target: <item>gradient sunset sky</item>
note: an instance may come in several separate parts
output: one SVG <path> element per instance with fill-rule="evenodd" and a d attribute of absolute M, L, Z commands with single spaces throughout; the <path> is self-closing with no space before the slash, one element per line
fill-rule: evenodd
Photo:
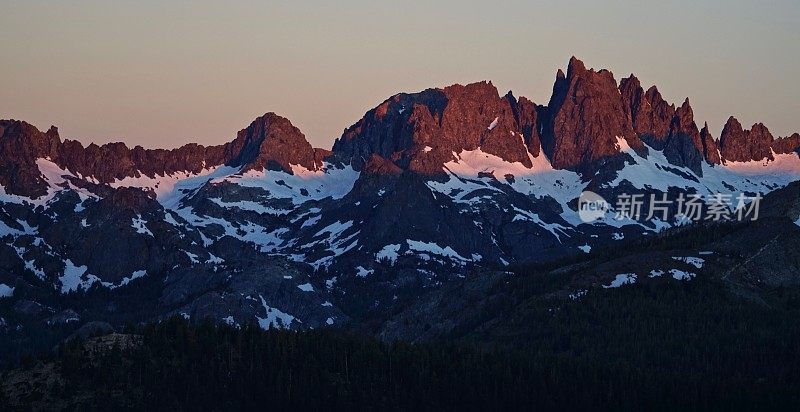
<path fill-rule="evenodd" d="M 502 94 L 509 90 L 545 105 L 549 99 L 556 71 L 574 54 L 590 67 L 610 69 L 618 80 L 634 72 L 646 88 L 655 83 L 666 99 L 679 105 L 688 95 L 699 125 L 706 120 L 717 137 L 727 117 L 734 114 L 746 127 L 760 120 L 775 134 L 783 136 L 800 129 L 800 2 L 793 0 L 763 2 L 749 1 L 547 1 L 479 1 L 437 2 L 397 1 L 237 1 L 233 2 L 179 1 L 3 1 L 0 13 L 0 117 L 25 120 L 44 130 L 52 124 L 58 126 L 62 137 L 88 142 L 124 141 L 130 145 L 171 148 L 191 141 L 215 145 L 230 140 L 254 118 L 270 110 L 287 117 L 304 132 L 314 146 L 329 148 L 333 140 L 367 111 L 395 93 L 491 79 Z"/>

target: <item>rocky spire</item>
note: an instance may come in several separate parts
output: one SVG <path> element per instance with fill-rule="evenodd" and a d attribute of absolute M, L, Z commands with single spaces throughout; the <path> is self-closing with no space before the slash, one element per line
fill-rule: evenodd
<path fill-rule="evenodd" d="M 668 160 L 673 164 L 686 167 L 694 171 L 697 175 L 702 176 L 703 146 L 701 140 L 700 134 L 693 117 L 693 112 L 688 97 L 681 106 L 676 110 L 671 122 L 669 133 L 665 141 L 664 153 Z"/>
<path fill-rule="evenodd" d="M 612 73 L 606 70 L 587 70 L 582 61 L 572 56 L 565 77 L 560 70 L 557 76 L 548 108 L 549 114 L 542 140 L 545 152 L 549 157 L 554 167 L 589 172 L 598 168 L 604 159 L 618 155 L 617 137 L 625 139 L 634 150 L 645 151 L 645 147 L 633 129 L 623 99 Z"/>
<path fill-rule="evenodd" d="M 703 149 L 703 154 L 705 159 L 711 164 L 719 164 L 721 160 L 717 142 L 710 133 L 707 122 L 705 122 L 703 127 L 700 132 L 700 138 L 702 143 Z"/>

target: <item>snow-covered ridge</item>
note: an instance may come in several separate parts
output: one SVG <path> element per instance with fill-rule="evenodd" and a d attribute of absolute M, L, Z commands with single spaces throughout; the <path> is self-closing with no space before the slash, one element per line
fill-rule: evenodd
<path fill-rule="evenodd" d="M 0 186 L 0 203 L 26 204 L 30 204 L 34 206 L 46 206 L 61 190 L 70 189 L 77 193 L 82 202 L 90 198 L 97 198 L 97 196 L 86 189 L 75 186 L 67 178 L 75 178 L 85 180 L 92 183 L 96 183 L 96 179 L 82 177 L 60 167 L 49 159 L 39 158 L 36 162 L 37 167 L 48 185 L 47 193 L 39 198 L 33 199 L 23 196 L 8 194 L 4 187 Z"/>
<path fill-rule="evenodd" d="M 158 201 L 168 208 L 174 208 L 185 194 L 195 190 L 210 180 L 217 177 L 230 175 L 239 172 L 239 168 L 226 166 L 216 166 L 203 169 L 201 172 L 195 174 L 186 172 L 179 172 L 167 175 L 157 175 L 152 178 L 140 173 L 140 177 L 128 177 L 116 180 L 109 185 L 114 188 L 125 187 L 129 187 L 138 188 L 154 192 L 156 194 Z"/>
<path fill-rule="evenodd" d="M 621 153 L 626 153 L 632 157 L 634 164 L 627 164 L 607 186 L 616 186 L 624 180 L 641 189 L 649 188 L 664 191 L 671 187 L 696 190 L 699 194 L 731 193 L 731 187 L 740 192 L 751 192 L 766 193 L 800 179 L 800 156 L 794 153 L 784 154 L 773 154 L 775 161 L 729 162 L 722 165 L 709 165 L 706 161 L 702 163 L 703 177 L 697 176 L 691 169 L 670 164 L 662 152 L 650 148 L 646 158 L 638 155 L 623 138 L 617 138 L 617 144 Z M 689 179 L 683 176 L 692 176 L 695 179 Z M 674 170 L 684 175 L 678 175 Z"/>
<path fill-rule="evenodd" d="M 484 152 L 479 148 L 471 151 L 465 150 L 460 153 L 453 153 L 455 160 L 445 163 L 443 169 L 450 177 L 448 181 L 443 183 L 432 181 L 427 184 L 433 191 L 446 195 L 452 195 L 454 201 L 462 203 L 471 203 L 476 200 L 467 195 L 477 190 L 502 191 L 490 183 L 493 179 L 485 176 L 489 173 L 500 182 L 508 185 L 515 191 L 538 198 L 549 196 L 564 206 L 579 195 L 587 185 L 576 172 L 555 169 L 540 149 L 539 156 L 534 157 L 528 153 L 533 167 L 529 168 L 519 162 L 509 162 L 495 155 Z M 507 180 L 507 175 L 513 178 Z"/>
<path fill-rule="evenodd" d="M 113 188 L 129 187 L 142 189 L 153 192 L 160 203 L 169 209 L 177 209 L 181 200 L 209 182 L 213 183 L 228 182 L 247 187 L 261 188 L 267 191 L 273 199 L 290 199 L 296 206 L 308 200 L 318 200 L 328 197 L 339 199 L 349 192 L 360 174 L 350 166 L 337 167 L 329 163 L 325 162 L 319 170 L 311 171 L 300 165 L 292 165 L 292 174 L 281 171 L 249 171 L 242 173 L 240 167 L 220 166 L 208 167 L 198 173 L 180 172 L 164 175 L 148 176 L 140 172 L 138 177 L 127 177 L 110 182 L 109 186 Z M 48 193 L 36 199 L 7 194 L 4 188 L 0 185 L 0 202 L 20 204 L 45 205 L 60 191 L 70 189 L 78 193 L 81 199 L 98 198 L 92 192 L 74 185 L 65 177 L 83 180 L 94 184 L 98 183 L 96 179 L 75 174 L 60 167 L 48 159 L 37 159 L 36 164 L 48 184 Z"/>
<path fill-rule="evenodd" d="M 312 171 L 300 165 L 291 165 L 292 174 L 280 171 L 259 171 L 251 170 L 241 174 L 231 173 L 225 176 L 215 177 L 211 183 L 230 182 L 246 187 L 260 188 L 269 192 L 272 197 L 282 199 L 290 199 L 296 206 L 310 200 L 318 200 L 330 197 L 334 199 L 339 199 L 349 193 L 360 174 L 349 165 L 339 168 L 330 163 L 325 162 L 319 170 Z"/>

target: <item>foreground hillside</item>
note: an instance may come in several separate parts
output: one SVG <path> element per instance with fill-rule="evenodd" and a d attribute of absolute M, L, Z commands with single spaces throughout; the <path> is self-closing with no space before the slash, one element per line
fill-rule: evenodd
<path fill-rule="evenodd" d="M 706 280 L 670 285 L 656 292 L 646 287 L 630 286 L 605 294 L 587 294 L 580 305 L 568 306 L 559 311 L 526 318 L 526 343 L 511 349 L 490 344 L 476 345 L 463 340 L 435 341 L 423 344 L 387 343 L 343 331 L 264 331 L 256 327 L 235 328 L 204 323 L 194 327 L 179 318 L 80 343 L 76 340 L 61 346 L 59 350 L 0 375 L 0 404 L 23 409 L 147 408 L 157 410 L 286 409 L 411 410 L 483 410 L 492 409 L 691 410 L 772 409 L 795 410 L 800 406 L 800 329 L 800 288 L 776 289 L 767 306 L 721 292 L 722 286 Z"/>

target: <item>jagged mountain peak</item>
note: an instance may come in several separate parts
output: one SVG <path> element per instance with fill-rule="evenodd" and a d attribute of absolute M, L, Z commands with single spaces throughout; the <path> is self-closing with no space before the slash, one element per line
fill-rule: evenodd
<path fill-rule="evenodd" d="M 393 161 L 398 167 L 425 174 L 440 174 L 444 163 L 453 159 L 453 153 L 481 149 L 511 161 L 531 165 L 528 147 L 538 147 L 538 131 L 536 125 L 537 107 L 527 99 L 517 99 L 510 93 L 500 96 L 495 86 L 489 80 L 464 85 L 456 84 L 442 88 L 430 89 L 417 93 L 395 95 L 369 111 L 358 122 L 346 129 L 341 137 L 334 142 L 333 153 L 350 160 L 359 169 L 374 154 Z"/>
<path fill-rule="evenodd" d="M 635 76 L 636 75 L 632 73 L 627 77 L 620 79 L 620 90 L 627 89 L 632 89 L 641 88 L 641 83 L 639 79 Z"/>
<path fill-rule="evenodd" d="M 395 95 L 366 113 L 362 119 L 347 129 L 334 145 L 333 151 L 360 168 L 373 153 L 390 160 L 402 169 L 428 174 L 441 174 L 443 164 L 453 159 L 452 153 L 480 149 L 512 163 L 518 162 L 530 168 L 541 147 L 554 168 L 572 170 L 588 176 L 612 162 L 620 168 L 617 138 L 621 138 L 638 153 L 646 155 L 648 147 L 664 152 L 667 159 L 676 166 L 687 167 L 701 177 L 703 163 L 719 164 L 727 151 L 720 156 L 717 142 L 707 130 L 701 134 L 688 96 L 679 106 L 665 100 L 655 85 L 644 90 L 639 79 L 632 73 L 617 84 L 611 71 L 589 68 L 573 55 L 565 71 L 559 68 L 553 87 L 553 93 L 547 106 L 539 106 L 523 97 L 516 98 L 511 91 L 501 97 L 490 81 L 428 89 L 419 93 Z M 794 151 L 793 139 L 777 144 L 776 149 L 782 152 Z M 753 136 L 769 134 L 757 126 Z M 768 147 L 766 140 L 756 145 Z M 515 141 L 522 134 L 521 145 Z"/>
<path fill-rule="evenodd" d="M 316 157 L 324 154 L 316 151 L 306 139 L 304 134 L 287 119 L 273 112 L 269 112 L 257 118 L 246 128 L 239 131 L 235 140 L 230 142 L 226 150 L 229 165 L 241 167 L 246 170 L 280 170 L 292 173 L 292 165 L 299 165 L 309 170 L 316 170 L 323 160 Z"/>
<path fill-rule="evenodd" d="M 579 59 L 573 55 L 570 59 L 568 64 L 567 71 L 567 77 L 575 76 L 587 71 L 585 64 Z"/>
<path fill-rule="evenodd" d="M 48 184 L 44 179 L 37 163 L 42 158 L 67 172 L 104 184 L 145 177 L 152 179 L 177 173 L 198 174 L 209 168 L 225 165 L 238 167 L 244 170 L 281 170 L 292 174 L 292 164 L 314 171 L 331 152 L 313 148 L 302 133 L 289 120 L 274 113 L 268 113 L 257 118 L 246 128 L 240 131 L 234 140 L 221 145 L 207 146 L 189 143 L 175 149 L 146 149 L 138 145 L 131 149 L 123 142 L 112 142 L 101 145 L 91 143 L 85 147 L 76 140 L 61 140 L 56 127 L 52 125 L 45 134 L 27 122 L 14 120 L 0 120 L 0 182 L 8 194 L 37 198 L 47 193 Z"/>

